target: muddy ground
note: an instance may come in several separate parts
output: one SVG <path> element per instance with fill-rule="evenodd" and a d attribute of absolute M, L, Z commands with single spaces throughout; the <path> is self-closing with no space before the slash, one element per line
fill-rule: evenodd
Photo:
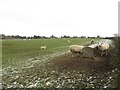
<path fill-rule="evenodd" d="M 87 57 L 82 57 L 82 54 L 81 56 L 78 54 L 77 54 L 72 57 L 72 55 L 70 54 L 66 54 L 66 55 L 59 57 L 55 58 L 53 63 L 54 63 L 54 67 L 58 70 L 56 71 L 72 70 L 81 70 L 79 71 L 83 70 L 87 71 L 85 70 L 93 70 L 97 72 L 101 72 L 105 71 L 104 72 L 108 70 L 110 70 L 109 63 L 109 61 L 110 57 L 108 56 L 99 56 L 95 57 L 95 59 Z"/>
<path fill-rule="evenodd" d="M 6 88 L 76 88 L 74 87 L 83 88 L 97 88 L 116 87 L 116 82 L 112 82 L 115 80 L 113 79 L 117 79 L 117 69 L 114 69 L 110 68 L 109 63 L 110 56 L 96 56 L 95 59 L 87 57 L 84 55 L 75 54 L 72 58 L 72 55 L 69 53 L 67 53 L 50 60 L 42 65 L 41 66 L 40 62 L 33 65 L 33 67 L 30 67 L 26 69 L 24 69 L 20 72 L 18 73 L 14 71 L 13 73 L 5 74 L 3 78 L 3 87 Z"/>
<path fill-rule="evenodd" d="M 5 72 L 2 78 L 3 84 L 2 82 L 3 88 L 77 88 L 75 87 L 82 88 L 112 88 L 116 87 L 116 83 L 118 70 L 119 69 L 112 67 L 109 61 L 113 57 L 111 51 L 109 51 L 107 55 L 105 55 L 101 56 L 99 52 L 94 50 L 94 49 L 89 48 L 85 48 L 83 51 L 83 54 L 80 54 L 80 55 L 77 53 L 72 56 L 70 53 L 64 50 L 62 53 L 57 52 L 53 55 L 47 55 L 42 58 L 41 56 L 30 59 L 30 60 L 27 67 L 25 67 L 21 70 L 17 69 L 9 70 L 9 68 L 6 74 Z M 59 54 L 58 55 L 58 56 L 55 55 Z"/>

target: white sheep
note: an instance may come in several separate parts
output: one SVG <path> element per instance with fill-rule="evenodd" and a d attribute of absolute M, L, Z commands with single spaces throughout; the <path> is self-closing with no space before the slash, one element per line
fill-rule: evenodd
<path fill-rule="evenodd" d="M 71 45 L 70 44 L 69 49 L 72 54 L 75 53 L 77 53 L 82 54 L 83 52 L 83 48 L 84 50 L 85 46 L 79 45 Z M 73 55 L 72 56 L 73 58 Z"/>
<path fill-rule="evenodd" d="M 99 46 L 99 44 L 97 43 L 95 44 L 94 44 L 87 46 L 94 49 Z"/>
<path fill-rule="evenodd" d="M 96 43 L 96 42 L 93 38 L 91 41 L 87 42 L 86 46 L 91 45 Z"/>
<path fill-rule="evenodd" d="M 96 42 L 94 41 L 96 40 L 92 39 L 89 44 L 90 45 L 94 44 Z"/>
<path fill-rule="evenodd" d="M 70 40 L 67 40 L 68 43 L 70 43 Z"/>
<path fill-rule="evenodd" d="M 42 46 L 40 47 L 42 51 L 43 50 L 44 50 L 48 47 L 46 46 Z"/>
<path fill-rule="evenodd" d="M 109 50 L 110 46 L 110 44 L 106 43 L 100 43 L 97 47 L 98 51 L 99 49 L 101 53 L 101 57 L 103 54 L 107 55 L 107 51 Z"/>
<path fill-rule="evenodd" d="M 98 49 L 101 51 L 105 51 L 109 49 L 110 48 L 110 44 L 106 43 L 101 43 L 100 45 L 99 43 Z"/>

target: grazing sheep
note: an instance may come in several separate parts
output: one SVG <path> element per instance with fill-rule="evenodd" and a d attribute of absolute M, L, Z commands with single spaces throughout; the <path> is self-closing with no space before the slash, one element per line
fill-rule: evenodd
<path fill-rule="evenodd" d="M 42 51 L 43 50 L 44 50 L 48 47 L 46 46 L 42 46 L 40 47 Z"/>
<path fill-rule="evenodd" d="M 92 39 L 89 44 L 90 45 L 95 44 L 95 40 L 93 39 Z"/>
<path fill-rule="evenodd" d="M 97 43 L 95 44 L 94 44 L 87 46 L 94 49 L 99 46 L 99 44 Z"/>
<path fill-rule="evenodd" d="M 73 53 L 77 53 L 82 54 L 83 53 L 82 49 L 83 50 L 85 46 L 77 45 L 70 45 L 69 48 L 70 52 Z M 72 56 L 73 58 L 73 55 Z"/>
<path fill-rule="evenodd" d="M 68 43 L 70 43 L 70 40 L 67 40 Z"/>
<path fill-rule="evenodd" d="M 110 44 L 106 43 L 102 43 L 97 46 L 98 51 L 99 49 L 101 53 L 101 56 L 109 54 L 106 52 L 109 50 L 110 46 Z"/>
<path fill-rule="evenodd" d="M 93 39 L 87 43 L 86 46 L 91 45 L 96 43 L 97 42 Z"/>
<path fill-rule="evenodd" d="M 98 47 L 99 50 L 104 51 L 108 50 L 110 48 L 110 44 L 106 43 L 101 43 Z"/>

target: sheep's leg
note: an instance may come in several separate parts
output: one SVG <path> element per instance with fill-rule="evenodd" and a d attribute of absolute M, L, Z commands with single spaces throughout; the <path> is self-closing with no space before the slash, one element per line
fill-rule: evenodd
<path fill-rule="evenodd" d="M 74 57 L 73 54 L 73 52 L 71 52 L 72 57 Z"/>
<path fill-rule="evenodd" d="M 108 54 L 108 52 L 106 50 L 105 53 L 106 57 Z"/>
<path fill-rule="evenodd" d="M 80 51 L 79 54 L 82 54 L 82 51 Z"/>
<path fill-rule="evenodd" d="M 73 53 L 71 53 L 72 55 L 73 58 Z"/>
<path fill-rule="evenodd" d="M 101 56 L 104 56 L 104 52 L 101 52 Z"/>
<path fill-rule="evenodd" d="M 107 56 L 108 54 L 106 50 L 102 51 L 101 52 L 101 56 Z"/>
<path fill-rule="evenodd" d="M 100 51 L 100 56 L 103 56 L 103 51 Z"/>
<path fill-rule="evenodd" d="M 81 50 L 79 53 L 80 57 L 83 52 Z"/>

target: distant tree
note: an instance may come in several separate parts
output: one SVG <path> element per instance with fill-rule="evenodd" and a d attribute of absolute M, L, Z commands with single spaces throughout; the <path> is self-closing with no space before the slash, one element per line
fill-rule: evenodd
<path fill-rule="evenodd" d="M 61 38 L 70 38 L 70 36 L 64 35 L 65 36 L 61 36 Z"/>
<path fill-rule="evenodd" d="M 56 36 L 52 35 L 51 34 L 50 38 L 58 38 Z"/>
<path fill-rule="evenodd" d="M 37 39 L 37 36 L 35 35 L 34 34 L 33 39 Z"/>
<path fill-rule="evenodd" d="M 1 34 L 0 37 L 0 39 L 5 39 L 6 36 L 3 34 Z"/>
<path fill-rule="evenodd" d="M 81 38 L 86 38 L 86 36 L 81 36 Z"/>
<path fill-rule="evenodd" d="M 46 39 L 46 36 L 41 37 L 45 39 Z"/>
<path fill-rule="evenodd" d="M 93 39 L 97 37 L 88 36 L 88 38 L 89 38 Z"/>
<path fill-rule="evenodd" d="M 32 39 L 32 37 L 27 37 L 27 39 Z"/>
<path fill-rule="evenodd" d="M 73 36 L 73 38 L 78 38 L 78 36 Z"/>
<path fill-rule="evenodd" d="M 115 33 L 114 36 L 116 37 L 120 37 L 120 35 L 117 33 Z"/>
<path fill-rule="evenodd" d="M 24 39 L 26 39 L 26 36 L 21 37 Z"/>
<path fill-rule="evenodd" d="M 100 38 L 100 35 L 97 35 L 97 38 Z"/>
<path fill-rule="evenodd" d="M 14 37 L 15 39 L 19 39 L 21 37 L 19 35 L 15 35 Z"/>

